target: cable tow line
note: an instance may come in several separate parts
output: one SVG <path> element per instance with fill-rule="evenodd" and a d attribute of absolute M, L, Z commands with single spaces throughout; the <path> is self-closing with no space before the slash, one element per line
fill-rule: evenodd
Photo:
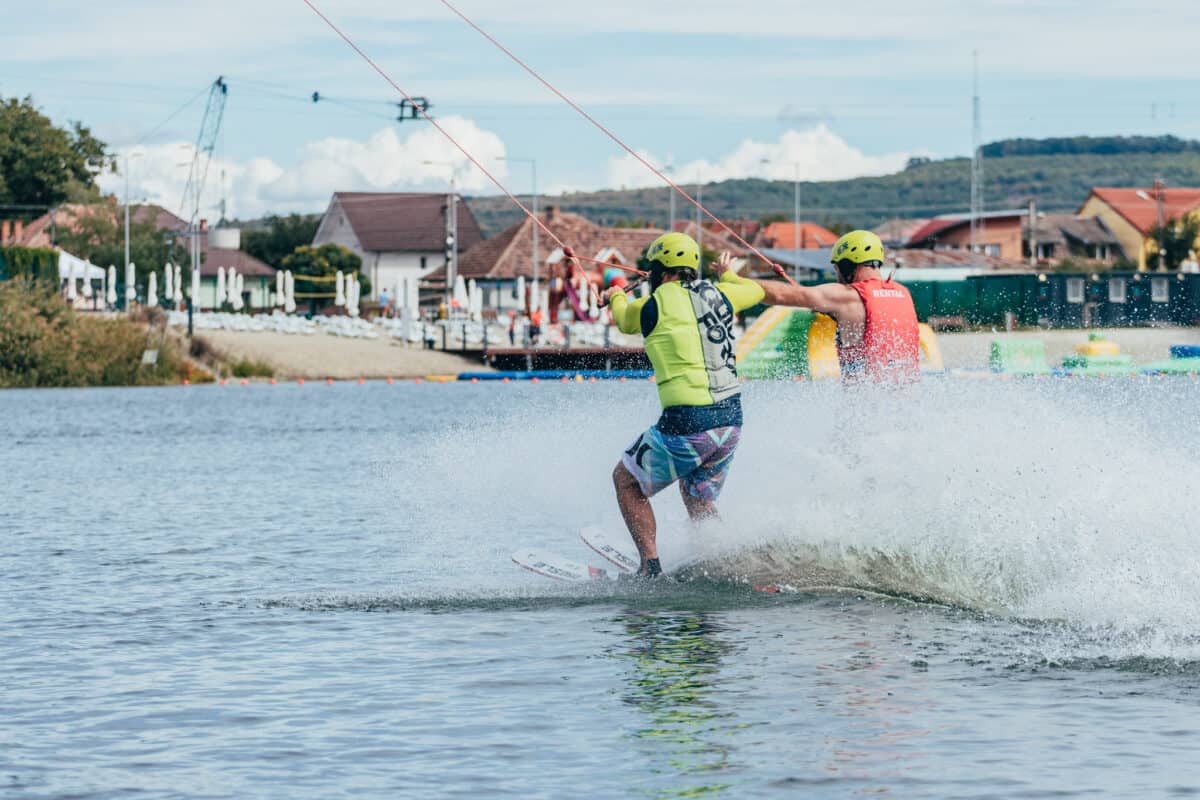
<path fill-rule="evenodd" d="M 310 0 L 302 0 L 312 11 L 398 93 L 412 104 L 422 117 L 444 136 L 449 141 L 553 241 L 565 252 L 571 248 L 560 238 L 527 207 L 468 150 L 432 117 L 426 110 L 416 103 L 416 99 L 402 88 L 380 67 L 343 31 Z M 576 259 L 600 265 L 606 268 L 613 267 L 642 276 L 647 275 L 643 270 L 580 256 L 574 256 Z"/>
<path fill-rule="evenodd" d="M 606 135 L 693 206 L 704 214 L 734 239 L 772 268 L 778 275 L 793 285 L 798 285 L 787 273 L 785 269 L 742 238 L 726 224 L 656 167 L 624 142 L 610 130 L 525 62 L 447 0 L 438 0 L 447 8 L 578 113 Z"/>

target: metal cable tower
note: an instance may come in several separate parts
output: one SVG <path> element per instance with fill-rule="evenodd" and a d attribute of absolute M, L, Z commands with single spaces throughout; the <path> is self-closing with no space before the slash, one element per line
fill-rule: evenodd
<path fill-rule="evenodd" d="M 973 52 L 973 87 L 972 110 L 973 123 L 972 140 L 973 147 L 971 164 L 970 213 L 970 248 L 972 252 L 978 252 L 981 246 L 980 239 L 983 233 L 983 200 L 982 196 L 983 180 L 979 83 L 978 50 Z"/>
<path fill-rule="evenodd" d="M 200 266 L 200 218 L 202 195 L 212 157 L 221 128 L 228 89 L 223 77 L 218 77 L 212 84 L 194 151 L 180 211 L 188 218 L 188 234 L 191 240 L 191 267 L 194 273 Z"/>

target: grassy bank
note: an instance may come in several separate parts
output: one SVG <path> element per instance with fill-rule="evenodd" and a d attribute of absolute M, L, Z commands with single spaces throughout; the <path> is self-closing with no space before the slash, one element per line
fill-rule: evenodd
<path fill-rule="evenodd" d="M 0 283 L 0 387 L 68 387 L 158 385 L 207 379 L 207 374 L 194 369 L 184 356 L 179 342 L 160 327 L 124 318 L 110 319 L 74 313 L 54 289 L 23 279 Z M 145 350 L 157 350 L 157 364 L 142 364 Z"/>

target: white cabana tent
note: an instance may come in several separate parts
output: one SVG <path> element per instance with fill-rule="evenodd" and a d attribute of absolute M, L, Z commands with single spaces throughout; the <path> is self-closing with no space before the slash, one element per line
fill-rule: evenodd
<path fill-rule="evenodd" d="M 58 268 L 60 280 L 68 280 L 72 274 L 72 263 L 74 267 L 74 277 L 78 279 L 91 280 L 91 279 L 104 281 L 105 277 L 105 270 L 96 266 L 65 251 L 60 250 Z"/>

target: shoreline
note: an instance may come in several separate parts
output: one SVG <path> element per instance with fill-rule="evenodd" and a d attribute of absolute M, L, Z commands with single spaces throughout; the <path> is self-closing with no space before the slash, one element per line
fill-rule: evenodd
<path fill-rule="evenodd" d="M 353 339 L 321 334 L 304 336 L 267 331 L 247 332 L 216 330 L 196 334 L 209 341 L 227 360 L 244 358 L 266 362 L 274 367 L 277 380 L 321 380 L 330 378 L 336 380 L 368 380 L 422 378 L 432 375 L 454 375 L 469 371 L 491 371 L 488 367 L 472 359 L 451 353 L 425 349 L 382 337 L 378 339 Z"/>

